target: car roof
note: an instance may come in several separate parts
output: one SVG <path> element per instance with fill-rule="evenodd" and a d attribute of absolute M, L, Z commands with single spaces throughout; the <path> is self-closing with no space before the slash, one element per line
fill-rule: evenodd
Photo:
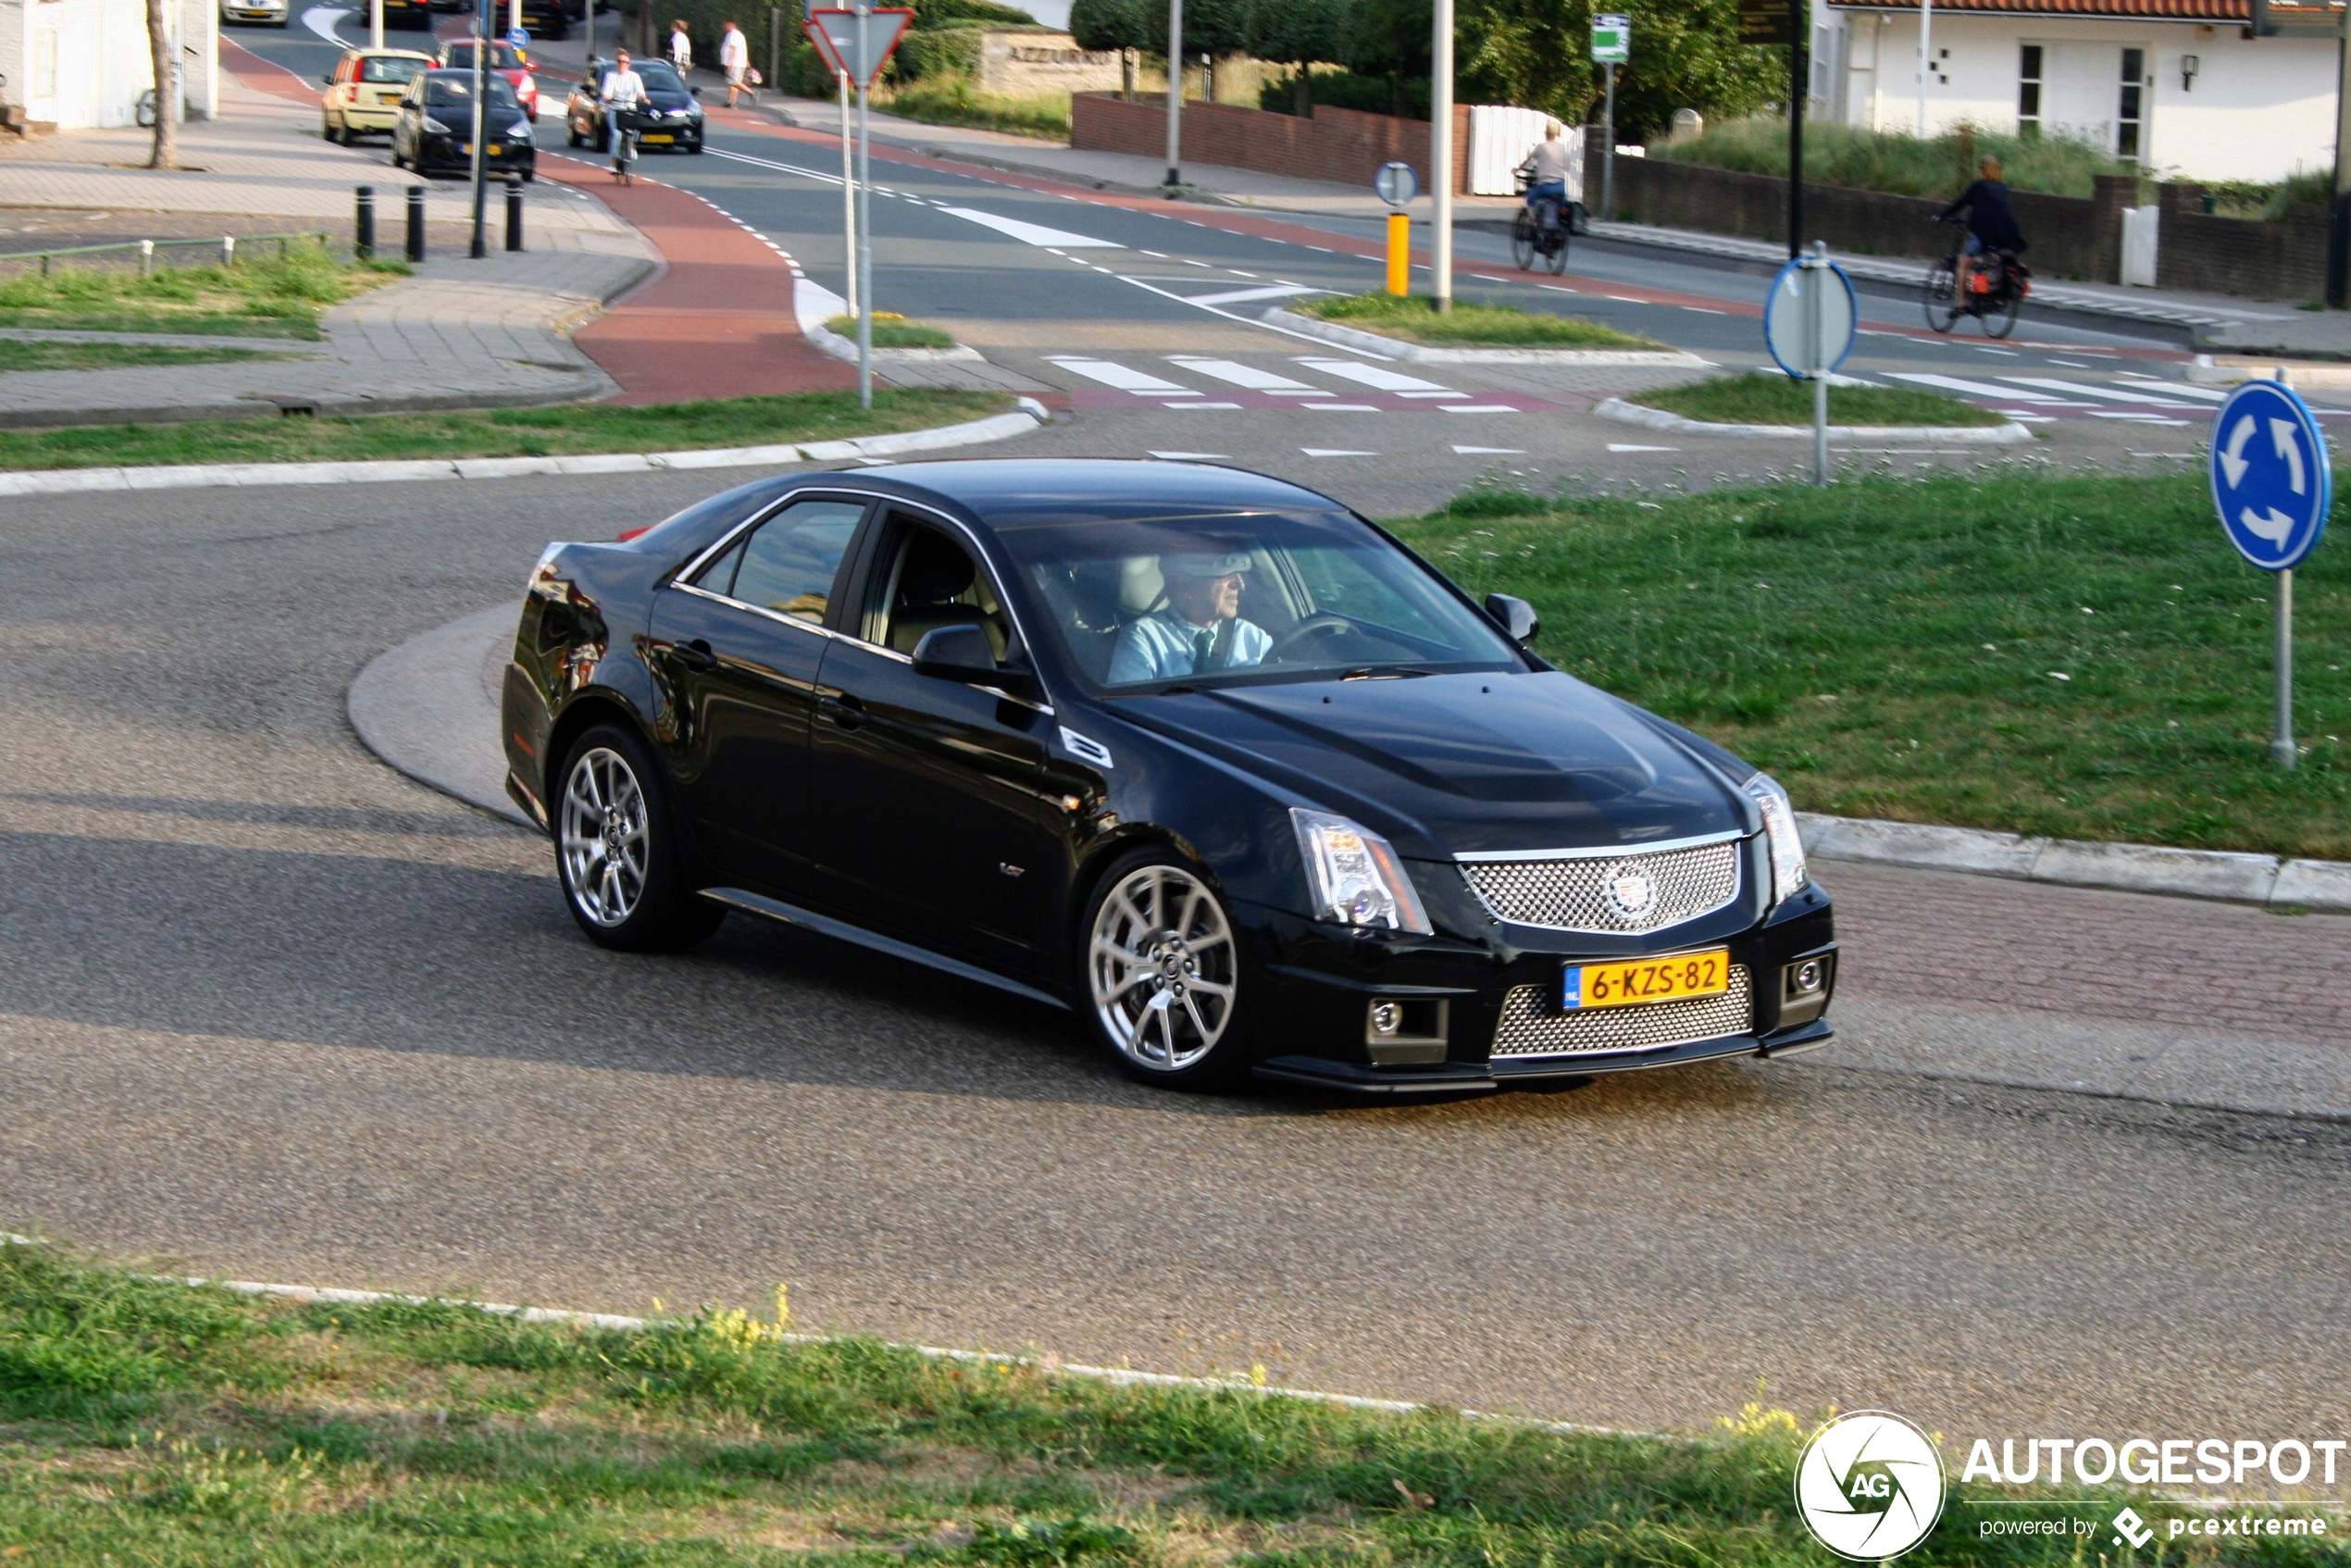
<path fill-rule="evenodd" d="M 1110 459 L 1002 458 L 950 460 L 900 465 L 865 471 L 862 478 L 948 500 L 989 521 L 1080 513 L 1134 517 L 1244 512 L 1347 510 L 1339 502 L 1288 481 L 1239 468 L 1200 463 Z"/>
<path fill-rule="evenodd" d="M 437 56 L 421 52 L 403 49 L 367 47 L 348 49 L 347 54 L 355 56 L 373 58 L 412 58 L 432 63 Z"/>

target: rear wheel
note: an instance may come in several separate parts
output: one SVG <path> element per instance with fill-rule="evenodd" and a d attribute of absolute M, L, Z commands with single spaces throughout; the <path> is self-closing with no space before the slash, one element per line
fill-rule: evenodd
<path fill-rule="evenodd" d="M 1128 1076 L 1155 1086 L 1190 1089 L 1216 1088 L 1238 1076 L 1242 1052 L 1238 1013 L 1238 947 L 1226 910 L 1198 869 L 1163 852 L 1144 851 L 1122 859 L 1101 879 L 1083 927 L 1082 990 L 1095 1035 Z"/>
<path fill-rule="evenodd" d="M 1980 318 L 1987 338 L 2005 339 L 2011 333 L 2016 324 L 2021 307 L 2021 297 L 2015 290 L 2013 281 L 2004 280 L 2006 286 L 2005 299 L 1981 312 Z"/>
<path fill-rule="evenodd" d="M 1956 277 L 1948 262 L 1937 266 L 1929 272 L 1924 285 L 1923 304 L 1926 321 L 1931 330 L 1938 333 L 1946 333 L 1951 330 L 1959 314 L 1956 294 Z"/>
<path fill-rule="evenodd" d="M 1567 264 L 1570 247 L 1569 231 L 1562 219 L 1561 227 L 1556 237 L 1556 248 L 1547 256 L 1546 263 L 1549 271 L 1555 276 L 1563 274 Z"/>
<path fill-rule="evenodd" d="M 1514 218 L 1511 231 L 1511 250 L 1514 262 L 1521 270 L 1532 270 L 1536 253 L 1536 233 L 1531 215 L 1522 206 Z"/>
<path fill-rule="evenodd" d="M 683 843 L 652 758 L 638 738 L 616 725 L 601 725 L 582 735 L 565 762 L 555 815 L 558 869 L 567 905 L 584 932 L 600 945 L 628 952 L 665 951 L 689 946 L 708 937 L 726 916 L 724 907 L 699 898 L 683 875 Z"/>

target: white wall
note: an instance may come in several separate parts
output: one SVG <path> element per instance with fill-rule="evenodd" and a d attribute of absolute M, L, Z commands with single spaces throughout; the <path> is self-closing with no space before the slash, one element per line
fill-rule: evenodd
<path fill-rule="evenodd" d="M 0 101 L 23 106 L 28 120 L 54 122 L 62 130 L 134 125 L 137 100 L 154 83 L 143 0 L 0 0 Z M 191 118 L 207 118 L 218 112 L 218 18 L 212 0 L 173 0 L 180 31 L 182 97 Z"/>
<path fill-rule="evenodd" d="M 2332 168 L 2336 66 L 2332 41 L 2281 38 L 2244 40 L 2236 28 L 2150 20 L 2000 16 L 1936 11 L 1930 32 L 1935 69 L 1927 86 L 1927 131 L 1936 135 L 1965 120 L 2009 133 L 2017 127 L 2021 45 L 2035 43 L 2044 48 L 2044 127 L 2072 131 L 2114 147 L 2121 48 L 2142 47 L 2153 85 L 2143 88 L 2142 162 L 2151 174 L 2199 180 L 2277 180 L 2297 168 Z M 1918 13 L 1832 12 L 1847 32 L 1844 120 L 1882 130 L 1909 131 L 1916 128 Z M 2182 89 L 2180 58 L 2197 55 L 2201 69 L 2189 89 Z"/>

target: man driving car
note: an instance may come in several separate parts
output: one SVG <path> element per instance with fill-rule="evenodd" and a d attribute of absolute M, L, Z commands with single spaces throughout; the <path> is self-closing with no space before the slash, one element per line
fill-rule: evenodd
<path fill-rule="evenodd" d="M 1113 652 L 1108 676 L 1111 685 L 1141 682 L 1257 665 L 1263 659 L 1273 641 L 1265 629 L 1238 616 L 1238 604 L 1251 559 L 1246 552 L 1167 554 L 1158 559 L 1165 588 L 1166 604 L 1123 628 Z"/>

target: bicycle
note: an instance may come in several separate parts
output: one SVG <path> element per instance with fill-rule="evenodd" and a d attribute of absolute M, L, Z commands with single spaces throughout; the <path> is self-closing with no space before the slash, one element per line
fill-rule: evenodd
<path fill-rule="evenodd" d="M 2009 251 L 1985 251 L 1972 258 L 1968 288 L 1963 301 L 1957 281 L 1961 247 L 1956 240 L 1949 255 L 1929 272 L 1924 285 L 1923 303 L 1927 325 L 1936 333 L 1949 333 L 1961 315 L 1976 317 L 1988 338 L 2006 339 L 2014 329 L 2023 299 L 2031 294 L 2030 269 Z M 1938 220 L 1957 226 L 1956 218 Z"/>
<path fill-rule="evenodd" d="M 1567 264 L 1572 223 L 1564 201 L 1543 195 L 1530 205 L 1523 203 L 1512 221 L 1511 243 L 1513 259 L 1520 270 L 1532 270 L 1538 256 L 1551 275 L 1562 274 Z M 1522 196 L 1530 188 L 1531 177 L 1523 169 L 1516 173 L 1516 184 Z"/>
<path fill-rule="evenodd" d="M 612 151 L 612 173 L 618 183 L 625 186 L 632 183 L 634 164 L 638 155 L 639 128 L 630 122 L 631 116 L 625 110 L 615 114 L 611 136 Z"/>

